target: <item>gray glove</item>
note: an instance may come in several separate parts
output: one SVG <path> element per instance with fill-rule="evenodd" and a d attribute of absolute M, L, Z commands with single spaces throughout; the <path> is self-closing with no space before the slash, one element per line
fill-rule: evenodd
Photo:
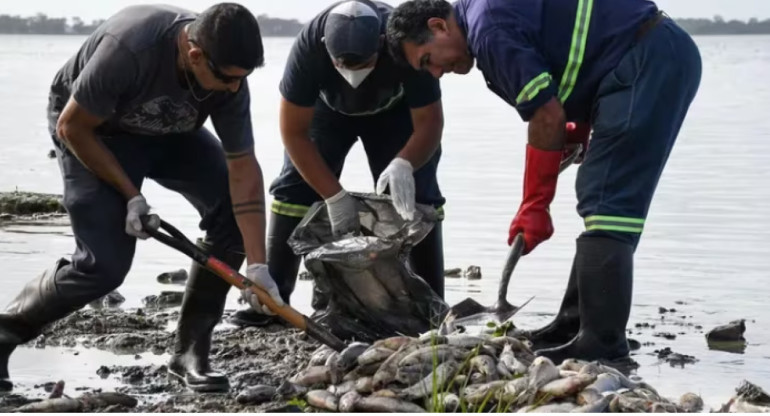
<path fill-rule="evenodd" d="M 127 213 L 125 229 L 126 233 L 132 236 L 142 239 L 146 239 L 151 237 L 143 231 L 143 226 L 140 218 L 145 215 L 148 215 L 150 211 L 150 207 L 147 203 L 144 197 L 140 194 L 128 201 L 127 206 Z M 151 214 L 149 217 L 148 225 L 152 230 L 157 230 L 160 225 L 160 218 L 155 214 Z"/>
<path fill-rule="evenodd" d="M 360 221 L 358 213 L 358 202 L 343 189 L 337 194 L 330 198 L 325 200 L 333 234 L 336 237 L 341 237 L 350 234 L 357 234 L 360 228 Z"/>
<path fill-rule="evenodd" d="M 268 266 L 265 264 L 255 263 L 247 266 L 246 273 L 246 278 L 268 293 L 278 306 L 283 306 L 284 303 L 280 295 L 277 285 L 269 273 Z M 270 315 L 276 315 L 260 302 L 256 294 L 248 289 L 244 289 L 240 291 L 242 297 L 256 311 Z"/>

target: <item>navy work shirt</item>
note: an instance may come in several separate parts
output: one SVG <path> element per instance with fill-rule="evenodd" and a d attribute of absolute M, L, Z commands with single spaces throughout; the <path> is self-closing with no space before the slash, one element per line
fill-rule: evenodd
<path fill-rule="evenodd" d="M 299 106 L 308 107 L 313 106 L 320 97 L 330 108 L 342 114 L 358 116 L 376 114 L 391 108 L 405 99 L 410 108 L 419 108 L 433 103 L 441 98 L 439 82 L 426 72 L 415 70 L 409 66 L 396 64 L 388 52 L 385 41 L 378 54 L 378 58 L 375 68 L 355 90 L 337 71 L 323 41 L 325 22 L 330 10 L 339 3 L 335 3 L 326 9 L 304 26 L 293 45 L 279 87 L 281 93 L 286 100 Z M 387 19 L 393 7 L 385 3 L 375 1 L 381 20 L 381 34 L 385 33 Z"/>
<path fill-rule="evenodd" d="M 615 67 L 633 43 L 639 25 L 659 11 L 653 2 L 645 0 L 460 0 L 454 4 L 454 11 L 459 25 L 465 32 L 469 48 L 486 80 L 488 87 L 517 110 L 524 121 L 528 121 L 539 107 L 555 96 L 563 104 L 568 120 L 588 121 L 597 88 L 602 78 Z"/>

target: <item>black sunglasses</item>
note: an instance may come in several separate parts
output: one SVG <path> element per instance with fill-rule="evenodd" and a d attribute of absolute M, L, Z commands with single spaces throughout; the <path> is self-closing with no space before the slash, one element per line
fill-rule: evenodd
<path fill-rule="evenodd" d="M 229 84 L 234 82 L 241 81 L 247 76 L 235 76 L 224 74 L 210 58 L 210 56 L 202 47 L 199 43 L 192 39 L 189 39 L 189 42 L 194 44 L 198 46 L 198 47 L 206 57 L 207 63 L 209 68 L 214 76 L 225 84 Z"/>

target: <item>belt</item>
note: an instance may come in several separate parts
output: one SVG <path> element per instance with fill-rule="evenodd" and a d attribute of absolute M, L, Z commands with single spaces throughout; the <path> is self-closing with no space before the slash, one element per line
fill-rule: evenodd
<path fill-rule="evenodd" d="M 635 36 L 635 40 L 638 41 L 642 39 L 649 31 L 655 27 L 662 21 L 668 17 L 663 11 L 658 11 L 657 13 L 642 23 L 637 30 Z"/>

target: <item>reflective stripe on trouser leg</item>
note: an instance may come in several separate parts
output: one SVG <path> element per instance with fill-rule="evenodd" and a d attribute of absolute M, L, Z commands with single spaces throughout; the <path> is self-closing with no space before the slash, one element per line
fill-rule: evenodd
<path fill-rule="evenodd" d="M 593 215 L 585 218 L 586 231 L 594 231 L 599 230 L 620 232 L 636 234 L 641 234 L 643 230 L 645 219 L 643 218 L 632 218 L 615 216 L 597 215 Z"/>

